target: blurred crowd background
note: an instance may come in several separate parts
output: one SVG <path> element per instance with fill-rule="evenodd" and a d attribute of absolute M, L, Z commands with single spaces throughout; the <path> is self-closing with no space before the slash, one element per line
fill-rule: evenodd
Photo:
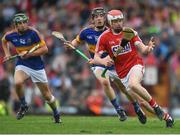
<path fill-rule="evenodd" d="M 13 15 L 22 11 L 29 15 L 30 21 L 30 25 L 38 29 L 44 37 L 50 52 L 44 56 L 45 64 L 50 86 L 51 87 L 60 107 L 61 112 L 65 114 L 80 114 L 111 115 L 115 113 L 101 86 L 94 76 L 85 60 L 76 54 L 71 50 L 66 50 L 62 42 L 52 36 L 51 33 L 54 30 L 62 32 L 68 40 L 74 39 L 81 29 L 89 24 L 91 9 L 101 6 L 108 10 L 115 9 L 120 9 L 125 15 L 124 25 L 136 29 L 144 42 L 147 43 L 151 36 L 154 36 L 157 45 L 153 52 L 147 56 L 142 56 L 146 65 L 146 72 L 144 77 L 143 84 L 157 101 L 161 105 L 171 113 L 175 117 L 180 117 L 180 4 L 179 0 L 0 0 L 0 37 L 13 27 L 12 22 Z M 14 62 L 13 61 L 0 65 L 0 115 L 9 114 L 15 114 L 19 106 L 19 103 L 16 96 L 13 84 Z M 50 110 L 42 98 L 40 93 L 36 86 L 35 87 L 29 79 L 24 88 L 28 104 L 31 105 L 30 113 L 42 114 L 43 113 L 48 113 Z M 126 109 L 130 115 L 134 115 L 132 108 L 126 97 L 115 88 L 117 94 L 121 103 Z M 81 45 L 80 48 L 82 50 L 88 55 L 85 45 Z M 0 57 L 3 57 L 4 54 L 0 45 Z M 15 53 L 14 48 L 11 53 Z"/>

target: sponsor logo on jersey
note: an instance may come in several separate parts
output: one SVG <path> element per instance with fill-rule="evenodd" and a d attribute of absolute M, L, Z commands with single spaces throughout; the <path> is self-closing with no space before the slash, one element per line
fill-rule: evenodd
<path fill-rule="evenodd" d="M 20 39 L 20 43 L 23 44 L 27 43 L 26 42 L 25 39 Z"/>
<path fill-rule="evenodd" d="M 92 39 L 94 38 L 90 35 L 88 35 L 87 37 L 88 39 Z"/>
<path fill-rule="evenodd" d="M 115 45 L 111 47 L 112 53 L 113 51 L 114 56 L 125 54 L 132 51 L 130 44 L 128 43 L 124 48 L 119 45 Z"/>

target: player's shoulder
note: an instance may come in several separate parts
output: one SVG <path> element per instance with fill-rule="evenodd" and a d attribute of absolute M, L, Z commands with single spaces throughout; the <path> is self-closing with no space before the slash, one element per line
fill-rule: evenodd
<path fill-rule="evenodd" d="M 103 32 L 100 36 L 99 38 L 104 38 L 108 37 L 111 32 L 109 28 Z"/>
<path fill-rule="evenodd" d="M 3 36 L 1 40 L 5 41 L 5 40 L 9 39 L 9 40 L 13 37 L 17 35 L 17 32 L 14 30 L 9 30 L 11 31 L 7 31 Z"/>
<path fill-rule="evenodd" d="M 3 35 L 6 36 L 12 35 L 18 33 L 14 30 L 9 30 L 11 31 L 8 31 Z"/>
<path fill-rule="evenodd" d="M 31 26 L 28 26 L 28 28 L 31 32 L 35 32 L 35 33 L 39 34 L 39 31 L 35 28 Z"/>
<path fill-rule="evenodd" d="M 94 31 L 94 26 L 93 25 L 89 25 L 85 27 L 79 32 L 82 33 L 86 33 L 92 31 Z"/>
<path fill-rule="evenodd" d="M 29 26 L 28 29 L 30 30 L 30 34 L 31 32 L 34 36 L 42 38 L 42 36 L 38 30 L 33 27 Z"/>

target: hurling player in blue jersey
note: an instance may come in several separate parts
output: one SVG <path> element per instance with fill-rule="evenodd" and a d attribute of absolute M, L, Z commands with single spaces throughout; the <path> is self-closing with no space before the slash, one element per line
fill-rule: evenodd
<path fill-rule="evenodd" d="M 31 78 L 32 82 L 36 84 L 40 90 L 43 96 L 49 105 L 52 109 L 55 122 L 56 123 L 60 123 L 61 121 L 59 112 L 56 105 L 55 98 L 52 94 L 50 89 L 48 85 L 48 82 L 43 62 L 41 58 L 41 56 L 47 53 L 48 49 L 44 40 L 37 30 L 29 26 L 28 27 L 28 23 L 29 17 L 22 13 L 18 13 L 13 17 L 14 28 L 13 30 L 8 32 L 3 36 L 2 41 L 2 45 L 5 55 L 5 59 L 9 59 L 11 55 L 7 45 L 11 44 L 15 47 L 18 54 L 21 56 L 17 58 L 14 77 L 15 83 L 15 89 L 20 101 L 20 108 L 17 114 L 16 118 L 19 120 L 23 118 L 25 114 L 28 110 L 28 106 L 25 99 L 23 88 L 23 83 L 29 78 Z M 37 50 L 31 53 L 27 54 L 27 50 L 28 51 L 32 48 L 37 45 L 38 43 L 40 46 Z"/>
<path fill-rule="evenodd" d="M 71 43 L 75 47 L 81 44 L 82 43 L 87 43 L 89 52 L 92 59 L 94 58 L 94 55 L 97 41 L 100 35 L 107 29 L 106 26 L 105 21 L 106 23 L 106 13 L 104 9 L 105 8 L 99 7 L 98 8 L 94 8 L 91 13 L 91 18 L 93 25 L 83 29 Z M 125 113 L 123 108 L 122 108 L 118 102 L 114 91 L 110 84 L 109 77 L 103 78 L 101 75 L 104 70 L 106 67 L 105 66 L 97 65 L 92 65 L 92 69 L 95 75 L 102 85 L 105 92 L 115 109 L 119 117 L 120 121 L 123 121 L 127 119 L 126 113 Z M 146 117 L 144 114 L 137 101 L 128 93 L 123 85 L 120 81 L 116 82 L 114 80 L 115 85 L 119 87 L 127 96 L 131 101 L 134 107 L 135 111 L 136 112 L 141 123 L 146 123 Z M 109 72 L 115 73 L 114 66 L 108 68 Z M 107 56 L 107 55 L 105 52 L 102 56 L 103 58 Z"/>

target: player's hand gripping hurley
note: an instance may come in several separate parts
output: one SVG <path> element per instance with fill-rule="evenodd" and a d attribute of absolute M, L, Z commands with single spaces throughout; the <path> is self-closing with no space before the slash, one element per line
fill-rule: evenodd
<path fill-rule="evenodd" d="M 0 59 L 0 64 L 4 63 L 8 61 L 13 60 L 16 58 L 21 56 L 21 54 L 18 54 L 11 56 L 7 59 L 2 58 L 4 59 Z M 38 44 L 32 48 L 28 51 L 27 52 L 27 53 L 23 55 L 26 55 L 32 53 L 38 49 L 40 45 Z"/>
<path fill-rule="evenodd" d="M 91 60 L 83 53 L 83 52 L 76 48 L 70 43 L 72 42 L 67 41 L 64 37 L 62 33 L 55 31 L 54 32 L 53 30 L 52 35 L 56 37 L 65 43 L 74 50 L 76 51 L 74 52 L 76 52 L 80 55 L 87 61 Z M 106 74 L 107 69 L 105 69 L 102 74 L 102 75 L 100 76 L 105 77 L 105 72 Z"/>

